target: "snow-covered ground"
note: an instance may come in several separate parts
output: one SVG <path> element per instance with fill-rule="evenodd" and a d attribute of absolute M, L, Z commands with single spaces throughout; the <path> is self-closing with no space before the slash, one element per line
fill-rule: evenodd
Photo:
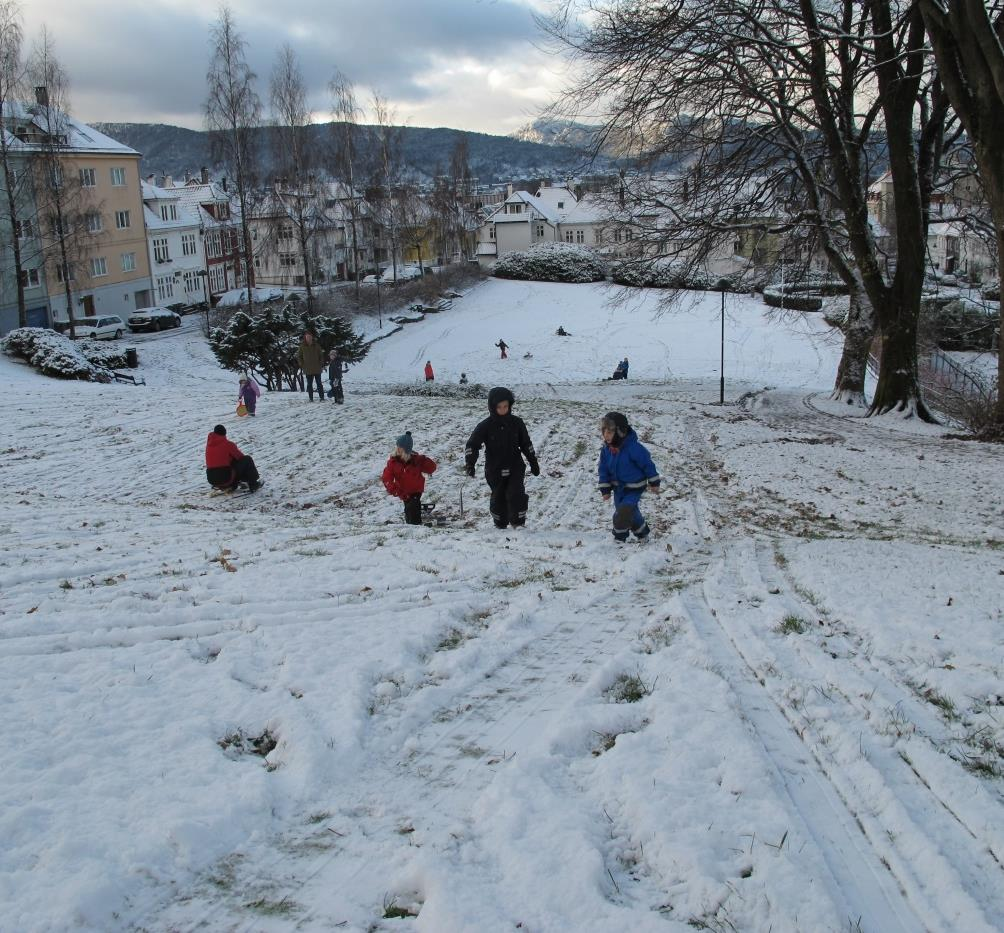
<path fill-rule="evenodd" d="M 147 387 L 55 382 L 2 358 L 0 446 L 0 695 L 4 751 L 0 797 L 2 930 L 509 930 L 974 931 L 1004 928 L 1004 510 L 1001 448 L 945 439 L 938 428 L 856 418 L 825 400 L 840 347 L 817 317 L 798 325 L 770 324 L 756 301 L 729 296 L 725 344 L 727 406 L 718 407 L 719 295 L 698 295 L 686 311 L 657 316 L 652 292 L 616 304 L 620 289 L 489 281 L 438 315 L 381 341 L 346 377 L 346 405 L 310 404 L 300 394 L 266 394 L 255 419 L 236 419 L 236 376 L 218 369 L 191 317 L 181 330 L 137 339 Z M 473 383 L 511 385 L 541 459 L 526 530 L 492 529 L 484 483 L 462 474 L 463 444 L 487 404 L 446 389 L 464 370 Z M 655 534 L 648 545 L 613 545 L 595 483 L 598 417 L 610 408 L 626 412 L 666 478 L 662 497 L 642 500 Z M 447 527 L 407 528 L 377 479 L 396 436 L 407 428 L 440 466 L 427 489 Z M 218 420 L 259 464 L 267 486 L 250 498 L 209 497 L 201 464 L 205 435 Z M 624 354 L 632 361 L 628 383 L 603 381 Z M 437 370 L 437 396 L 418 384 L 427 358 Z M 511 347 L 506 362 L 492 346 L 501 336 Z"/>

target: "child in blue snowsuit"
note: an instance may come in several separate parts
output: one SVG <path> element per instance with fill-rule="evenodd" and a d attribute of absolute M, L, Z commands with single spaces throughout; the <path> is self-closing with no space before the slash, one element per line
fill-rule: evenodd
<path fill-rule="evenodd" d="M 612 491 L 615 505 L 612 528 L 614 539 L 619 542 L 626 541 L 632 532 L 640 542 L 648 537 L 650 529 L 639 508 L 639 501 L 646 488 L 658 495 L 660 491 L 660 476 L 646 447 L 639 442 L 635 431 L 631 429 L 626 416 L 618 412 L 608 412 L 601 421 L 601 431 L 604 441 L 599 460 L 599 488 L 604 500 L 608 502 Z"/>

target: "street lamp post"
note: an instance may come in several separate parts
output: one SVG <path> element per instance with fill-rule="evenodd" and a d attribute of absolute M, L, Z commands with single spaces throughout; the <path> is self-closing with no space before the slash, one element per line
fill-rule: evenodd
<path fill-rule="evenodd" d="M 721 295 L 721 328 L 720 351 L 720 397 L 719 404 L 723 406 L 724 404 L 725 381 L 724 374 L 724 348 L 725 326 L 725 292 L 729 285 L 729 281 L 723 278 L 717 282 L 717 287 Z"/>

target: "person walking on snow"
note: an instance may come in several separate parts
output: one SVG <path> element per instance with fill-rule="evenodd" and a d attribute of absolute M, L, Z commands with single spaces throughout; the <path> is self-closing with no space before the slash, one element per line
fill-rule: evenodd
<path fill-rule="evenodd" d="M 331 349 L 329 356 L 328 372 L 329 384 L 329 396 L 338 404 L 344 403 L 344 395 L 342 383 L 342 378 L 345 370 L 345 366 L 340 357 L 337 350 Z"/>
<path fill-rule="evenodd" d="M 499 342 L 496 343 L 495 346 L 500 349 L 500 359 L 507 359 L 507 353 L 508 345 L 500 338 Z"/>
<path fill-rule="evenodd" d="M 490 511 L 496 528 L 521 527 L 525 524 L 528 502 L 524 484 L 526 467 L 524 455 L 534 476 L 540 476 L 540 467 L 525 424 L 520 418 L 513 415 L 514 395 L 508 388 L 496 387 L 490 390 L 488 397 L 489 417 L 478 424 L 468 440 L 465 451 L 465 462 L 467 475 L 473 477 L 481 446 L 485 446 L 485 478 L 491 490 Z"/>
<path fill-rule="evenodd" d="M 314 333 L 306 331 L 298 348 L 298 365 L 306 377 L 309 401 L 313 401 L 313 394 L 315 382 L 319 401 L 324 401 L 324 392 L 322 384 L 321 375 L 323 368 L 323 351 Z"/>
<path fill-rule="evenodd" d="M 625 542 L 632 532 L 639 541 L 645 540 L 651 531 L 639 508 L 639 502 L 646 488 L 658 496 L 660 489 L 660 477 L 648 450 L 639 441 L 635 432 L 631 428 L 625 415 L 618 412 L 608 412 L 601 420 L 600 426 L 603 441 L 598 464 L 599 489 L 605 503 L 613 493 L 615 509 L 613 514 L 612 531 L 614 539 L 619 542 Z"/>
<path fill-rule="evenodd" d="M 255 416 L 256 404 L 258 396 L 254 389 L 249 378 L 242 376 L 239 380 L 239 395 L 238 402 L 244 404 L 247 410 L 248 415 Z"/>
<path fill-rule="evenodd" d="M 425 474 L 433 474 L 438 466 L 433 460 L 413 451 L 413 442 L 411 432 L 407 431 L 396 439 L 395 451 L 388 460 L 382 475 L 382 481 L 388 493 L 401 499 L 404 503 L 404 516 L 406 524 L 421 525 L 421 497 L 425 488 Z"/>
<path fill-rule="evenodd" d="M 425 380 L 428 382 L 434 381 L 434 373 L 431 361 L 427 361 L 424 368 Z"/>
<path fill-rule="evenodd" d="M 460 373 L 459 384 L 461 385 L 468 385 L 468 378 L 465 372 Z"/>
<path fill-rule="evenodd" d="M 255 492 L 261 484 L 258 471 L 252 458 L 243 454 L 236 444 L 228 440 L 225 426 L 217 424 L 207 438 L 205 454 L 207 480 L 213 487 L 227 491 L 234 491 L 240 482 L 246 482 L 251 493 Z"/>

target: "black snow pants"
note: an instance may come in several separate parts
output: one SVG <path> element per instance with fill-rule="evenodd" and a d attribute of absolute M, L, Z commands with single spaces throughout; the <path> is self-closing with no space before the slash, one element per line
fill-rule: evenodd
<path fill-rule="evenodd" d="M 501 529 L 511 524 L 514 528 L 524 526 L 529 500 L 524 486 L 525 469 L 510 469 L 486 468 L 486 478 L 491 489 L 490 510 L 495 526 Z"/>
<path fill-rule="evenodd" d="M 404 501 L 404 507 L 405 523 L 412 525 L 422 525 L 421 494 L 417 492 Z"/>
<path fill-rule="evenodd" d="M 250 485 L 258 483 L 260 477 L 252 457 L 246 455 L 240 459 L 234 461 L 230 467 L 223 467 L 207 468 L 207 479 L 212 486 L 223 489 L 234 489 L 239 483 L 244 482 Z"/>

